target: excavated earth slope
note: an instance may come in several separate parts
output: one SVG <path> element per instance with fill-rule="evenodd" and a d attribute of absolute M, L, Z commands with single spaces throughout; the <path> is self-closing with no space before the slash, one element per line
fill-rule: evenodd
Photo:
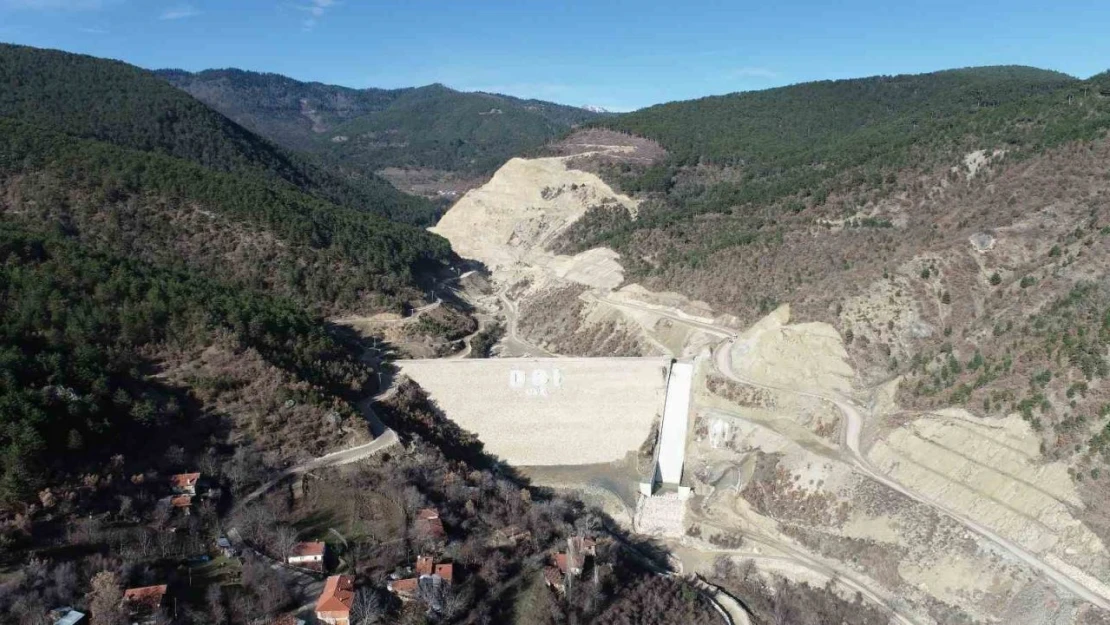
<path fill-rule="evenodd" d="M 692 354 L 712 340 L 698 324 L 713 323 L 716 317 L 706 304 L 672 293 L 653 293 L 636 285 L 624 285 L 624 271 L 618 254 L 609 248 L 594 248 L 572 256 L 555 254 L 549 248 L 559 235 L 595 206 L 619 207 L 636 217 L 638 202 L 615 191 L 594 174 L 568 167 L 568 160 L 583 157 L 582 153 L 571 156 L 530 159 L 514 158 L 499 169 L 488 183 L 465 194 L 442 218 L 432 230 L 448 239 L 461 256 L 484 263 L 505 296 L 507 316 L 522 315 L 521 337 L 512 336 L 518 327 L 510 317 L 510 339 L 533 344 L 527 353 L 592 354 L 588 346 L 604 344 L 634 346 L 633 355 Z M 622 146 L 595 145 L 592 153 L 625 150 Z"/>

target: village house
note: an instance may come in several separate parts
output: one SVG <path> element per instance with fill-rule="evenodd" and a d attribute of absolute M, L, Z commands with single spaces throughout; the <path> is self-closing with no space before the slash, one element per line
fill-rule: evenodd
<path fill-rule="evenodd" d="M 531 532 L 513 524 L 507 527 L 495 530 L 492 536 L 487 543 L 489 547 L 515 547 L 518 543 L 531 539 Z"/>
<path fill-rule="evenodd" d="M 126 589 L 124 593 L 123 604 L 132 623 L 138 623 L 142 624 L 156 622 L 159 613 L 162 608 L 168 585 L 159 585 Z"/>
<path fill-rule="evenodd" d="M 317 541 L 311 542 L 300 542 L 293 546 L 287 558 L 287 563 L 291 565 L 322 570 L 324 569 L 324 563 L 326 552 L 326 543 Z"/>
<path fill-rule="evenodd" d="M 284 614 L 276 617 L 273 620 L 269 621 L 269 625 L 305 625 L 305 620 L 297 618 L 294 614 Z"/>
<path fill-rule="evenodd" d="M 201 475 L 200 473 L 186 473 L 184 474 L 177 474 L 170 477 L 170 485 L 172 490 L 175 494 L 195 496 L 197 493 L 197 488 Z"/>
<path fill-rule="evenodd" d="M 181 510 L 186 515 L 190 513 L 190 509 L 192 505 L 192 495 L 183 494 L 179 495 L 176 495 L 170 498 L 169 502 L 172 507 L 177 510 Z"/>
<path fill-rule="evenodd" d="M 315 606 L 316 620 L 329 625 L 350 625 L 350 614 L 354 599 L 355 589 L 352 577 L 344 575 L 328 576 L 323 590 Z"/>
<path fill-rule="evenodd" d="M 582 575 L 589 560 L 596 556 L 596 541 L 591 539 L 578 536 L 574 536 L 567 539 L 567 549 L 554 554 L 551 559 L 551 565 L 546 567 L 543 572 L 544 579 L 547 585 L 561 592 L 565 591 L 567 578 L 576 578 Z"/>
<path fill-rule="evenodd" d="M 437 539 L 445 538 L 446 534 L 444 525 L 437 510 L 433 508 L 425 508 L 417 511 L 415 526 L 419 535 Z"/>
<path fill-rule="evenodd" d="M 408 601 L 420 596 L 422 591 L 444 584 L 450 586 L 454 580 L 452 563 L 442 563 L 436 564 L 432 556 L 418 556 L 414 570 L 415 577 L 390 581 L 387 585 L 388 590 L 396 595 L 403 601 Z"/>

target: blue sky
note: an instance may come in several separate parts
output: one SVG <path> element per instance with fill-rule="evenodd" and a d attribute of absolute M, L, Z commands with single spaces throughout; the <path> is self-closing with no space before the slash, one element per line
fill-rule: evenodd
<path fill-rule="evenodd" d="M 1020 64 L 1056 69 L 1082 78 L 1110 68 L 1110 0 L 1043 0 L 827 1 L 740 2 L 629 0 L 558 1 L 508 0 L 187 0 L 0 0 L 0 40 L 116 58 L 149 68 L 174 67 L 196 70 L 214 67 L 239 67 L 354 87 L 398 87 L 441 82 L 458 89 L 494 91 L 579 105 L 592 104 L 623 111 L 660 102 L 823 79 L 920 72 L 973 65 Z"/>

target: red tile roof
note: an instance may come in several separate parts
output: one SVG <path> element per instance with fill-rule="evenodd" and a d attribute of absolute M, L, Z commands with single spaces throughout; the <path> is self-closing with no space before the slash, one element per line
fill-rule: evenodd
<path fill-rule="evenodd" d="M 326 548 L 326 543 L 317 541 L 301 542 L 294 545 L 290 552 L 290 557 L 322 556 Z"/>
<path fill-rule="evenodd" d="M 406 578 L 389 582 L 388 587 L 390 591 L 400 594 L 413 594 L 418 590 L 419 580 L 416 578 Z"/>
<path fill-rule="evenodd" d="M 418 556 L 416 561 L 415 570 L 417 576 L 429 575 L 433 573 L 434 569 L 434 559 L 430 556 Z"/>
<path fill-rule="evenodd" d="M 568 538 L 568 542 L 571 547 L 583 552 L 588 552 L 596 547 L 596 541 L 592 539 L 576 536 Z"/>
<path fill-rule="evenodd" d="M 354 597 L 353 577 L 342 575 L 327 577 L 324 589 L 317 602 L 315 608 L 317 612 L 330 612 L 349 613 Z"/>
<path fill-rule="evenodd" d="M 171 485 L 176 488 L 186 488 L 195 486 L 200 477 L 201 473 L 187 473 L 172 475 L 170 478 Z"/>
<path fill-rule="evenodd" d="M 167 585 L 159 585 L 126 589 L 124 593 L 124 601 L 136 607 L 141 606 L 151 610 L 159 608 L 163 598 L 167 591 Z"/>
<path fill-rule="evenodd" d="M 434 574 L 439 576 L 447 582 L 452 584 L 453 580 L 453 565 L 449 563 L 435 565 Z"/>
<path fill-rule="evenodd" d="M 433 508 L 426 508 L 418 511 L 416 517 L 416 522 L 418 530 L 436 537 L 442 537 L 446 535 L 445 529 L 443 523 L 437 510 Z"/>
<path fill-rule="evenodd" d="M 186 508 L 191 506 L 192 499 L 191 495 L 184 494 L 182 495 L 175 496 L 170 499 L 171 505 L 176 508 Z"/>

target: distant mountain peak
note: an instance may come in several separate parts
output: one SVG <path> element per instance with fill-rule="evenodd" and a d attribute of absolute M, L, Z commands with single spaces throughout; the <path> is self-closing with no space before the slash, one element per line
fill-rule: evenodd
<path fill-rule="evenodd" d="M 605 113 L 609 113 L 610 111 L 603 107 L 594 105 L 585 105 L 581 107 L 581 108 L 587 111 L 601 114 Z"/>

